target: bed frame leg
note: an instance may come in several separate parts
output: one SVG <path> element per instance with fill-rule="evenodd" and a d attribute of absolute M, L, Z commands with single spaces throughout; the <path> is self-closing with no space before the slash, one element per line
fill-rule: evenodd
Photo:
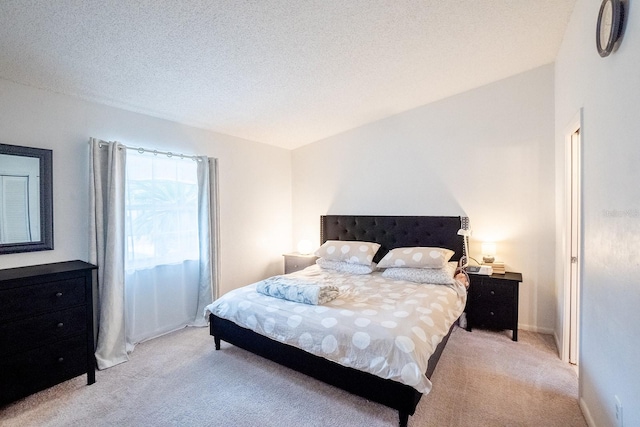
<path fill-rule="evenodd" d="M 407 427 L 408 425 L 409 414 L 407 412 L 399 411 L 399 427 Z"/>
<path fill-rule="evenodd" d="M 219 337 L 215 337 L 214 335 L 215 348 L 216 350 L 220 350 L 221 346 L 221 341 Z"/>

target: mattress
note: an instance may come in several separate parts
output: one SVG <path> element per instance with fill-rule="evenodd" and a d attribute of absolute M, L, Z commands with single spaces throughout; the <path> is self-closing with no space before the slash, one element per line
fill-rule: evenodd
<path fill-rule="evenodd" d="M 211 313 L 264 336 L 295 347 L 343 365 L 411 386 L 421 393 L 428 393 L 431 389 L 431 383 L 425 374 L 430 356 L 464 309 L 466 301 L 466 288 L 457 281 L 450 285 L 423 284 L 385 278 L 378 272 L 362 275 L 357 275 L 322 269 L 316 265 L 288 275 L 339 287 L 339 297 L 323 305 L 313 305 L 285 300 L 261 294 L 255 290 L 259 282 L 231 291 L 205 308 L 206 318 Z"/>

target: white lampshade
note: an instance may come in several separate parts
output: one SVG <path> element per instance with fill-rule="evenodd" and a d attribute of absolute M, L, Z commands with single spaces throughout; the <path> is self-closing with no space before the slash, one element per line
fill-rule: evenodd
<path fill-rule="evenodd" d="M 496 244 L 491 242 L 483 242 L 482 245 L 482 254 L 484 255 L 495 256 L 496 254 Z"/>
<path fill-rule="evenodd" d="M 483 242 L 482 245 L 482 249 L 483 261 L 486 263 L 490 263 L 494 262 L 496 253 L 496 244 L 491 242 Z"/>
<path fill-rule="evenodd" d="M 313 250 L 313 245 L 311 241 L 307 239 L 303 239 L 301 240 L 300 240 L 297 246 L 298 252 L 301 254 L 305 255 L 310 254 Z"/>

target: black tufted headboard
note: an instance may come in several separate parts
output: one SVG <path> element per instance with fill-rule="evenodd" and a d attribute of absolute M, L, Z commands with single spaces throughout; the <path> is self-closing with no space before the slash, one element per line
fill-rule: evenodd
<path fill-rule="evenodd" d="M 323 243 L 328 240 L 347 240 L 366 241 L 378 243 L 382 246 L 373 261 L 378 263 L 388 250 L 399 247 L 413 247 L 417 246 L 440 247 L 452 249 L 455 253 L 451 260 L 456 261 L 462 257 L 464 252 L 463 237 L 458 235 L 458 231 L 468 219 L 460 217 L 436 216 L 371 216 L 349 215 L 327 215 L 321 217 L 321 242 Z"/>

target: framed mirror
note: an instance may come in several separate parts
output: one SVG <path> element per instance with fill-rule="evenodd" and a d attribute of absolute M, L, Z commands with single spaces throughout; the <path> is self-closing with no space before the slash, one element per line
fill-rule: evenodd
<path fill-rule="evenodd" d="M 53 249 L 53 217 L 52 194 L 52 150 L 0 144 L 0 254 L 48 250 Z"/>

